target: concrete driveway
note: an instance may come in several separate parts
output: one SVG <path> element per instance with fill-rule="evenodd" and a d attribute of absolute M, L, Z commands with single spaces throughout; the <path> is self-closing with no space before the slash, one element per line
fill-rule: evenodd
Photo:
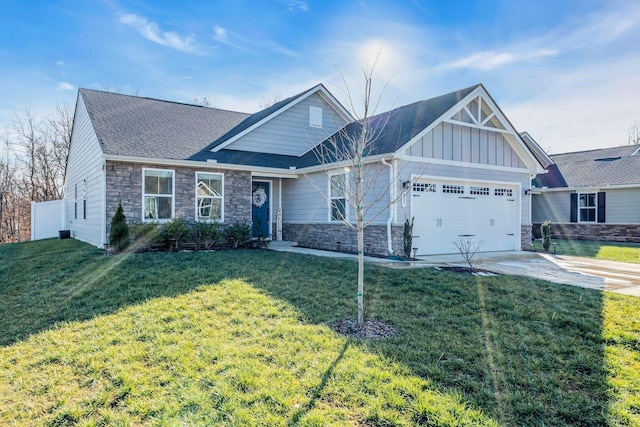
<path fill-rule="evenodd" d="M 552 282 L 636 296 L 640 297 L 640 264 L 632 264 L 583 258 L 522 251 L 484 253 L 477 256 L 477 267 L 502 274 L 527 276 Z M 415 262 L 392 261 L 387 259 L 370 257 L 365 257 L 367 262 L 373 263 L 392 268 L 413 268 L 461 265 L 467 265 L 459 254 L 444 255 L 426 256 Z M 270 249 L 274 250 L 294 252 L 337 258 L 356 259 L 355 255 L 297 247 L 292 242 L 271 242 Z"/>

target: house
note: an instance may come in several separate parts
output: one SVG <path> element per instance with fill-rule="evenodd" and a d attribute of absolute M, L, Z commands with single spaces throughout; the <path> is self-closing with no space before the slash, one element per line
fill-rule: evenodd
<path fill-rule="evenodd" d="M 129 222 L 151 221 L 160 223 L 180 216 L 190 221 L 217 220 L 224 227 L 237 222 L 251 223 L 254 235 L 269 235 L 271 239 L 294 241 L 301 245 L 336 250 L 354 250 L 357 236 L 342 220 L 353 221 L 353 215 L 345 198 L 353 175 L 340 161 L 331 162 L 319 155 L 322 149 L 360 125 L 322 84 L 251 114 L 80 88 L 77 100 L 66 180 L 66 223 L 73 237 L 101 247 L 106 243 L 110 221 L 120 201 Z M 372 207 L 365 218 L 370 224 L 365 231 L 366 252 L 379 255 L 402 254 L 403 226 L 406 219 L 415 217 L 413 245 L 419 255 L 455 252 L 454 240 L 471 238 L 484 241 L 481 251 L 518 250 L 529 245 L 531 237 L 531 202 L 529 194 L 531 179 L 546 170 L 533 152 L 536 143 L 527 142 L 512 126 L 482 84 L 404 106 L 371 118 L 372 127 L 385 124 L 363 163 L 373 180 L 367 202 Z"/>
<path fill-rule="evenodd" d="M 621 241 L 640 243 L 640 145 L 627 145 L 625 146 L 559 154 L 549 156 L 550 163 L 544 165 L 549 173 L 537 176 L 533 182 L 532 217 L 535 226 L 546 220 L 552 221 L 552 238 L 561 238 Z"/>

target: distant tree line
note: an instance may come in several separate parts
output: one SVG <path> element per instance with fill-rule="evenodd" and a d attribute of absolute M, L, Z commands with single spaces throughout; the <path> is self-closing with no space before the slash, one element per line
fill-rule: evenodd
<path fill-rule="evenodd" d="M 64 180 L 69 150 L 73 120 L 73 112 L 69 107 L 59 105 L 53 114 L 46 116 L 38 116 L 29 107 L 14 115 L 14 119 L 4 130 L 0 145 L 0 243 L 18 242 L 30 239 L 30 201 L 40 202 L 64 198 Z"/>

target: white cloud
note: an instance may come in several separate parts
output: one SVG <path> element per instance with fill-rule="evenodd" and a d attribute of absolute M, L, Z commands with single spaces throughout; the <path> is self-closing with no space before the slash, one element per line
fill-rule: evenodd
<path fill-rule="evenodd" d="M 254 41 L 235 33 L 229 31 L 225 28 L 217 25 L 213 28 L 214 35 L 213 38 L 218 42 L 227 46 L 243 51 L 251 53 L 255 53 L 254 47 L 259 49 L 257 50 L 273 52 L 281 55 L 292 56 L 292 57 L 297 56 L 297 53 L 287 48 L 269 40 L 259 41 Z"/>
<path fill-rule="evenodd" d="M 290 10 L 308 11 L 309 10 L 309 6 L 308 2 L 299 0 L 281 0 L 280 3 L 287 7 Z"/>
<path fill-rule="evenodd" d="M 448 64 L 443 65 L 442 68 L 469 68 L 483 70 L 491 70 L 515 63 L 536 61 L 544 58 L 556 56 L 559 52 L 555 49 L 546 49 L 538 49 L 527 52 L 516 51 L 517 53 L 506 51 L 499 52 L 493 51 L 485 51 L 477 52 Z"/>
<path fill-rule="evenodd" d="M 215 34 L 214 38 L 219 40 L 220 39 L 226 39 L 227 35 L 227 30 L 217 25 L 214 28 L 214 34 Z"/>
<path fill-rule="evenodd" d="M 71 90 L 75 90 L 75 86 L 67 82 L 59 82 L 57 85 L 57 89 L 67 91 Z"/>
<path fill-rule="evenodd" d="M 137 31 L 145 38 L 155 43 L 181 51 L 191 53 L 201 53 L 198 48 L 193 37 L 189 36 L 185 37 L 170 31 L 162 31 L 156 23 L 149 21 L 145 18 L 134 14 L 127 14 L 120 17 L 120 22 L 131 27 Z"/>

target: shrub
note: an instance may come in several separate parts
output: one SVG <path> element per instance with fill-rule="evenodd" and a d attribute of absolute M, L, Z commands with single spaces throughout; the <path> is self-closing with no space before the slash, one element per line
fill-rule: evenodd
<path fill-rule="evenodd" d="M 251 239 L 251 228 L 248 224 L 236 223 L 227 228 L 224 233 L 229 242 L 233 248 L 246 247 Z"/>
<path fill-rule="evenodd" d="M 202 247 L 206 249 L 210 249 L 222 235 L 219 223 L 215 222 L 197 221 L 193 228 L 193 237 L 198 247 Z"/>
<path fill-rule="evenodd" d="M 405 221 L 404 228 L 403 243 L 405 258 L 411 259 L 412 242 L 413 236 L 413 231 L 414 219 L 413 216 L 410 223 L 408 217 Z"/>
<path fill-rule="evenodd" d="M 140 248 L 145 248 L 153 244 L 158 242 L 158 238 L 159 234 L 158 229 L 158 224 L 154 222 L 137 222 L 132 224 L 129 228 L 130 232 L 130 236 L 135 243 L 136 246 Z"/>
<path fill-rule="evenodd" d="M 109 234 L 109 243 L 111 247 L 120 252 L 127 248 L 130 242 L 129 235 L 129 230 L 121 203 L 120 201 L 118 207 L 111 221 L 111 226 Z"/>
<path fill-rule="evenodd" d="M 550 237 L 551 221 L 547 220 L 543 223 L 542 223 L 540 228 L 543 241 L 543 250 L 548 251 L 550 247 Z"/>
<path fill-rule="evenodd" d="M 163 224 L 160 229 L 160 237 L 163 243 L 169 246 L 173 246 L 178 249 L 182 240 L 183 240 L 189 236 L 189 228 L 187 222 L 184 218 L 179 217 Z"/>

